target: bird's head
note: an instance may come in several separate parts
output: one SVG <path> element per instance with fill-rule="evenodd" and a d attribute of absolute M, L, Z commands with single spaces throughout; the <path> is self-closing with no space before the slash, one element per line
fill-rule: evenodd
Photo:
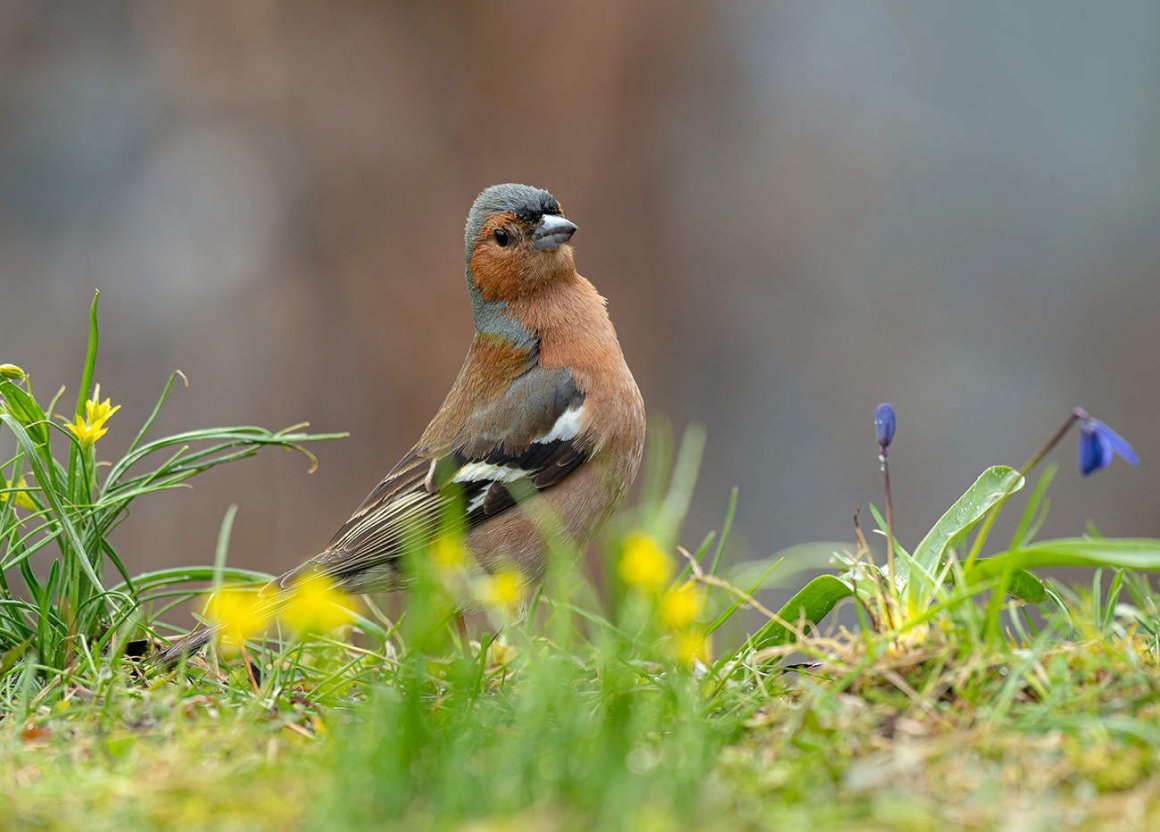
<path fill-rule="evenodd" d="M 559 202 L 545 190 L 521 184 L 505 184 L 488 187 L 475 200 L 468 214 L 465 233 L 466 276 L 474 307 L 477 326 L 481 331 L 488 331 L 494 315 L 502 312 L 507 303 L 542 290 L 557 280 L 564 279 L 576 273 L 570 240 L 577 226 L 565 218 Z"/>

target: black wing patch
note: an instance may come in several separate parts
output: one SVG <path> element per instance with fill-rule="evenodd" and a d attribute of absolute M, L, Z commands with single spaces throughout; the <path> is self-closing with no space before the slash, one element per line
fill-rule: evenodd
<path fill-rule="evenodd" d="M 477 435 L 486 438 L 454 452 L 456 473 L 452 480 L 463 484 L 468 528 L 473 527 L 515 505 L 523 495 L 550 488 L 565 478 L 588 458 L 589 451 L 580 443 L 579 416 L 586 397 L 577 387 L 569 370 L 547 370 L 537 365 L 514 382 L 507 396 L 479 420 L 490 428 L 477 430 Z"/>
<path fill-rule="evenodd" d="M 531 443 L 523 453 L 513 457 L 499 449 L 493 450 L 484 460 L 472 460 L 457 452 L 456 459 L 460 470 L 467 470 L 471 462 L 481 462 L 496 469 L 496 475 L 464 482 L 464 501 L 467 508 L 467 525 L 471 528 L 515 505 L 523 492 L 542 491 L 555 485 L 579 467 L 587 458 L 587 452 L 576 444 L 574 439 L 556 439 L 551 441 Z"/>

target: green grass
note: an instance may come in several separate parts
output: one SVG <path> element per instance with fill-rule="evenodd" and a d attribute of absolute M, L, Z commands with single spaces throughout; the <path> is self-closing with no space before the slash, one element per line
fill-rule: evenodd
<path fill-rule="evenodd" d="M 994 521 L 1031 471 L 989 467 L 912 550 L 894 540 L 894 568 L 884 567 L 859 529 L 850 545 L 835 547 L 835 573 L 815 578 L 776 612 L 763 607 L 757 595 L 781 561 L 726 569 L 734 493 L 719 536 L 710 532 L 693 553 L 678 548 L 704 438 L 693 430 L 674 454 L 663 431 L 654 431 L 642 498 L 615 520 L 602 543 L 604 586 L 595 586 L 578 570 L 579 553 L 559 547 L 545 583 L 515 612 L 490 578 L 458 565 L 444 555 L 410 552 L 411 587 L 397 619 L 365 606 L 353 631 L 295 637 L 277 629 L 166 670 L 137 656 L 177 629 L 168 621 L 172 608 L 211 585 L 260 583 L 269 577 L 226 567 L 232 509 L 225 513 L 214 565 L 130 575 L 106 537 L 134 504 L 217 465 L 234 463 L 270 446 L 296 449 L 325 435 L 231 427 L 153 438 L 151 414 L 123 459 L 104 465 L 92 417 L 76 431 L 61 427 L 90 409 L 97 338 L 95 303 L 79 396 L 66 415 L 39 401 L 20 370 L 0 365 L 0 429 L 11 435 L 17 453 L 1 463 L 0 565 L 0 828 L 43 829 L 785 829 L 1148 829 L 1160 815 L 1160 600 L 1144 573 L 1160 568 L 1160 541 L 1083 537 L 1037 542 L 1053 468 L 1032 489 L 1009 544 L 989 540 Z M 1096 566 L 1081 588 L 1042 581 L 1034 569 Z M 475 605 L 471 643 L 462 643 L 450 617 L 464 603 Z M 728 641 L 744 610 L 765 622 Z M 883 536 L 892 530 L 871 506 Z"/>
<path fill-rule="evenodd" d="M 369 667 L 343 695 L 321 705 L 307 685 L 253 692 L 236 665 L 219 675 L 205 669 L 144 685 L 128 671 L 95 688 L 76 685 L 51 690 L 0 730 L 0 811 L 13 828 L 453 828 L 471 821 L 503 829 L 780 828 L 799 822 L 822 828 L 1144 828 L 1160 807 L 1160 685 L 1157 674 L 1156 595 L 1137 585 L 1139 608 L 1124 601 L 1108 621 L 1096 621 L 1106 608 L 1082 594 L 1068 600 L 1073 639 L 1049 630 L 1021 648 L 987 653 L 956 643 L 954 631 L 868 664 L 860 636 L 840 632 L 814 638 L 808 650 L 831 656 L 817 667 L 794 672 L 771 668 L 718 685 L 675 670 L 663 675 L 638 662 L 606 661 L 578 644 L 566 652 L 533 637 L 506 669 L 454 655 L 426 663 L 419 683 L 405 665 Z"/>

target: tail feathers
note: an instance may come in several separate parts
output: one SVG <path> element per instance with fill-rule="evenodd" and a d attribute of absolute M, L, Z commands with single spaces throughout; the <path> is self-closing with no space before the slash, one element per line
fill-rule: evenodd
<path fill-rule="evenodd" d="M 215 629 L 204 629 L 187 635 L 172 644 L 153 659 L 154 664 L 163 668 L 169 668 L 176 664 L 184 657 L 194 654 L 215 637 Z"/>
<path fill-rule="evenodd" d="M 268 622 L 285 606 L 285 598 L 279 594 L 279 590 L 288 587 L 293 583 L 320 572 L 316 563 L 308 561 L 270 582 L 259 590 L 256 596 L 262 602 L 254 612 Z M 197 652 L 217 636 L 218 627 L 210 627 L 190 633 L 173 643 L 154 658 L 153 662 L 156 666 L 167 668 L 176 664 L 184 657 Z"/>
<path fill-rule="evenodd" d="M 154 658 L 153 663 L 159 667 L 168 668 L 178 663 L 182 658 L 195 653 L 219 635 L 220 627 L 211 626 L 190 633 L 173 643 Z M 272 595 L 254 609 L 253 613 L 265 621 L 270 621 L 284 605 L 284 599 Z M 262 599 L 269 591 L 269 585 L 258 592 L 257 598 Z"/>

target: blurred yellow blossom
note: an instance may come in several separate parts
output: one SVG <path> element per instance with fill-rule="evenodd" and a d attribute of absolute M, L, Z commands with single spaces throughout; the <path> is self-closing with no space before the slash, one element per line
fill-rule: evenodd
<path fill-rule="evenodd" d="M 11 494 L 14 505 L 23 509 L 30 511 L 36 511 L 36 506 L 29 495 L 27 489 L 28 485 L 25 477 L 22 477 L 15 483 L 7 479 L 3 480 L 5 489 L 14 489 L 11 491 L 0 492 L 0 503 L 8 501 Z"/>
<path fill-rule="evenodd" d="M 489 643 L 487 650 L 487 664 L 491 667 L 508 665 L 516 658 L 518 651 L 516 647 L 497 640 L 494 640 Z"/>
<path fill-rule="evenodd" d="M 226 587 L 212 595 L 206 607 L 206 616 L 218 630 L 218 639 L 220 643 L 236 647 L 241 646 L 247 640 L 263 632 L 269 623 L 268 604 L 259 599 L 256 592 L 234 587 Z"/>
<path fill-rule="evenodd" d="M 77 416 L 74 423 L 68 423 L 64 426 L 75 435 L 83 448 L 90 448 L 107 433 L 106 422 L 120 409 L 120 405 L 113 406 L 109 397 L 100 402 L 100 384 L 94 388 L 94 397 L 85 402 L 85 417 Z"/>
<path fill-rule="evenodd" d="M 26 375 L 24 371 L 19 367 L 14 364 L 0 364 L 0 378 L 17 381 L 24 379 Z"/>
<path fill-rule="evenodd" d="M 296 582 L 284 596 L 280 617 L 285 624 L 298 633 L 315 632 L 329 632 L 351 625 L 355 619 L 355 607 L 352 597 L 335 586 L 332 581 L 320 575 L 312 575 Z"/>
<path fill-rule="evenodd" d="M 463 571 L 466 565 L 467 559 L 466 547 L 461 536 L 448 533 L 436 538 L 430 547 L 430 556 L 440 570 L 453 571 Z"/>
<path fill-rule="evenodd" d="M 675 565 L 672 558 L 662 550 L 653 538 L 639 533 L 634 533 L 626 538 L 619 566 L 619 575 L 629 586 L 650 592 L 659 592 L 671 579 L 675 571 Z"/>
<path fill-rule="evenodd" d="M 479 600 L 489 608 L 507 611 L 512 611 L 523 600 L 525 580 L 523 575 L 517 569 L 505 568 L 484 577 L 481 582 L 478 593 Z"/>
<path fill-rule="evenodd" d="M 690 581 L 666 591 L 660 600 L 659 608 L 660 618 L 665 627 L 671 630 L 680 630 L 687 627 L 696 621 L 704 609 L 704 592 Z"/>
<path fill-rule="evenodd" d="M 676 659 L 684 665 L 691 665 L 698 660 L 706 663 L 710 660 L 711 648 L 709 638 L 703 633 L 694 629 L 676 634 L 673 643 L 673 652 Z"/>

